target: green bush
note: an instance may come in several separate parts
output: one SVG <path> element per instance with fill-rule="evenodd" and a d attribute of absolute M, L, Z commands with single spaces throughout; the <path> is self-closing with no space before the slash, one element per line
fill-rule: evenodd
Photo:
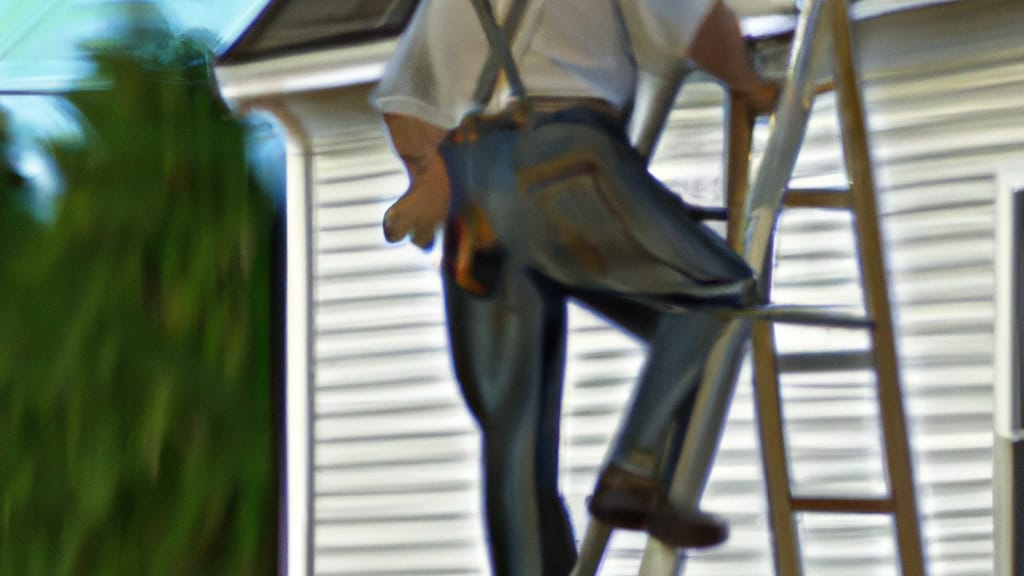
<path fill-rule="evenodd" d="M 85 139 L 53 144 L 64 187 L 53 222 L 40 224 L 20 208 L 17 177 L 0 178 L 0 575 L 241 575 L 274 573 L 276 550 L 273 437 L 270 410 L 270 233 L 273 211 L 269 197 L 257 188 L 246 167 L 245 130 L 214 94 L 206 49 L 197 41 L 173 38 L 164 31 L 149 31 L 145 41 L 92 48 L 97 76 L 109 89 L 70 93 L 67 98 L 80 111 Z"/>

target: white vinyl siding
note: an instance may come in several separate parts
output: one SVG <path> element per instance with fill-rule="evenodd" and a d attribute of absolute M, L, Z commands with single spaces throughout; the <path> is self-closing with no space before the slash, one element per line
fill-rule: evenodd
<path fill-rule="evenodd" d="M 992 574 L 992 384 L 994 176 L 1001 165 L 1024 162 L 1024 50 L 1009 18 L 1024 26 L 1024 9 L 984 1 L 1003 10 L 961 29 L 949 22 L 922 22 L 905 34 L 917 38 L 913 54 L 897 55 L 904 38 L 863 34 L 861 55 L 869 76 L 864 85 L 891 281 L 930 575 L 983 576 Z M 386 246 L 379 231 L 381 214 L 405 185 L 405 176 L 382 138 L 379 123 L 368 119 L 314 139 L 314 489 L 314 568 L 315 574 L 421 576 L 487 573 L 480 513 L 478 439 L 450 374 L 435 253 L 424 255 L 410 245 Z M 840 372 L 795 371 L 782 376 L 795 488 L 812 494 L 884 490 L 871 372 L 855 366 Z M 583 504 L 644 357 L 638 345 L 583 310 L 572 309 L 563 437 L 562 480 L 580 537 L 587 521 Z M 732 539 L 716 550 L 694 554 L 686 575 L 771 574 L 768 525 L 749 371 L 744 369 L 703 506 L 732 520 Z M 796 210 L 783 216 L 780 234 L 776 300 L 805 303 L 854 302 L 860 296 L 847 214 Z M 690 197 L 715 200 L 722 142 L 720 91 L 704 84 L 686 89 L 673 115 L 652 170 Z M 807 574 L 896 574 L 891 524 L 885 517 L 814 516 L 802 520 Z M 801 182 L 835 184 L 843 179 L 832 99 L 824 96 L 817 105 L 796 174 Z M 853 331 L 788 328 L 778 330 L 782 351 L 863 348 L 867 339 Z M 635 576 L 644 542 L 641 534 L 617 534 L 602 574 Z M 754 149 L 763 145 L 766 127 L 760 127 Z"/>

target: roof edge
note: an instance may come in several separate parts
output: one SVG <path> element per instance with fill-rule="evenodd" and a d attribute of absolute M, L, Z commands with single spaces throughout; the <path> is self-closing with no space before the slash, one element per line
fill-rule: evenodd
<path fill-rule="evenodd" d="M 218 62 L 227 62 L 237 57 L 240 50 L 252 42 L 252 37 L 263 30 L 267 26 L 274 15 L 281 10 L 287 0 L 270 0 L 251 23 L 238 36 L 217 58 Z"/>
<path fill-rule="evenodd" d="M 419 2 L 414 2 L 400 20 L 392 24 L 368 30 L 337 34 L 310 41 L 301 42 L 281 48 L 256 50 L 248 52 L 245 51 L 276 17 L 288 0 L 271 0 L 256 18 L 218 58 L 218 64 L 232 65 L 243 64 L 277 58 L 362 44 L 366 44 L 398 37 L 405 28 L 415 12 Z"/>
<path fill-rule="evenodd" d="M 386 64 L 397 46 L 397 37 L 354 45 L 341 46 L 328 49 L 283 55 L 265 59 L 243 62 L 223 62 L 216 65 L 215 72 L 222 97 L 232 101 L 243 101 L 294 93 L 315 91 L 376 82 L 380 79 Z"/>

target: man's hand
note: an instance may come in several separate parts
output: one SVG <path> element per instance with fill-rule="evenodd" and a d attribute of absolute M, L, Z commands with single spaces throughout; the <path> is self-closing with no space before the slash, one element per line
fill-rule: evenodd
<path fill-rule="evenodd" d="M 734 96 L 738 96 L 755 113 L 767 113 L 773 111 L 779 95 L 779 87 L 760 78 L 750 62 L 745 42 L 736 16 L 723 0 L 717 0 L 707 15 L 689 48 L 689 55 L 702 69 L 723 81 Z"/>
<path fill-rule="evenodd" d="M 438 150 L 439 146 L 446 134 L 446 130 L 409 116 L 387 114 L 384 118 L 396 151 L 406 167 L 410 183 L 409 189 L 386 211 L 383 220 L 384 237 L 388 242 L 395 243 L 409 236 L 414 244 L 423 249 L 431 248 L 437 229 L 444 225 L 449 215 L 451 196 L 450 183 L 446 168 Z M 486 282 L 477 278 L 474 268 L 478 254 L 493 252 L 499 241 L 480 207 L 467 205 L 461 207 L 455 219 L 453 239 L 457 242 L 457 251 L 454 258 L 454 276 L 457 284 L 471 293 L 483 295 L 489 292 Z"/>
<path fill-rule="evenodd" d="M 450 201 L 450 184 L 444 163 L 439 154 L 438 148 L 446 133 L 444 129 L 410 116 L 387 114 L 384 119 L 390 134 L 393 145 L 406 167 L 410 183 L 409 189 L 385 213 L 383 221 L 384 235 L 388 242 L 398 242 L 410 235 L 414 244 L 425 250 L 432 246 L 436 230 L 443 225 L 448 214 Z"/>
<path fill-rule="evenodd" d="M 432 247 L 436 230 L 443 225 L 448 215 L 450 200 L 450 185 L 443 161 L 436 153 L 423 166 L 409 169 L 410 188 L 385 213 L 383 221 L 384 234 L 387 241 L 393 243 L 398 242 L 409 236 L 414 244 L 423 249 Z"/>

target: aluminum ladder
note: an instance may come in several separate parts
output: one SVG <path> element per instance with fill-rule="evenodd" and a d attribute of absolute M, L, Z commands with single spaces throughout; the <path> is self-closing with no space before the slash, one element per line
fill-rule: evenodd
<path fill-rule="evenodd" d="M 794 513 L 829 512 L 891 514 L 894 518 L 902 576 L 924 576 L 925 569 L 891 313 L 862 99 L 854 61 L 848 0 L 806 0 L 796 29 L 785 85 L 777 107 L 763 159 L 748 193 L 747 178 L 754 120 L 745 106 L 730 105 L 726 159 L 728 238 L 758 274 L 764 302 L 769 302 L 776 225 L 782 207 L 849 209 L 853 214 L 867 317 L 854 318 L 813 307 L 766 307 L 756 313 L 737 313 L 711 351 L 668 497 L 678 505 L 698 505 L 722 431 L 748 338 L 753 343 L 757 411 L 773 536 L 774 562 L 778 576 L 801 576 L 800 545 L 794 521 Z M 871 336 L 889 493 L 885 498 L 821 498 L 794 496 L 791 489 L 784 436 L 773 325 L 776 321 L 864 328 Z M 788 190 L 788 185 L 802 143 L 815 96 L 825 90 L 835 90 L 849 188 L 842 190 Z M 640 566 L 640 576 L 675 576 L 683 571 L 685 554 L 650 538 Z M 591 519 L 574 576 L 595 576 L 606 549 L 611 529 Z M 821 58 L 832 56 L 832 84 L 821 86 L 815 75 Z M 667 114 L 674 92 L 664 97 L 654 115 Z M 641 133 L 640 146 L 652 144 L 656 137 Z"/>

